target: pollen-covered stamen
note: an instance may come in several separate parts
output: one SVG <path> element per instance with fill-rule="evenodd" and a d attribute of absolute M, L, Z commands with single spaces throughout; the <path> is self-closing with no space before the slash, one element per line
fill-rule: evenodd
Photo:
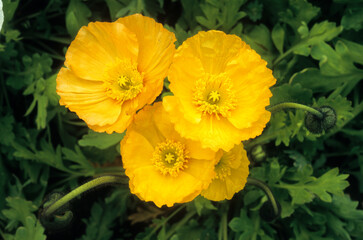
<path fill-rule="evenodd" d="M 233 109 L 235 109 L 236 105 L 236 100 L 231 79 L 227 75 L 223 73 L 216 75 L 208 74 L 203 77 L 197 81 L 195 86 L 193 102 L 196 106 L 198 110 L 205 114 L 214 115 L 218 118 L 221 116 L 228 117 Z"/>
<path fill-rule="evenodd" d="M 221 158 L 217 164 L 215 166 L 215 172 L 216 174 L 214 178 L 217 179 L 223 180 L 227 177 L 231 175 L 231 170 L 234 169 L 238 168 L 240 166 L 240 162 L 236 157 L 235 153 L 232 151 L 228 151 L 230 152 L 223 152 L 223 154 Z"/>
<path fill-rule="evenodd" d="M 153 154 L 152 161 L 155 167 L 164 175 L 169 175 L 174 177 L 178 176 L 179 172 L 187 168 L 188 158 L 188 152 L 185 148 L 184 144 L 170 140 L 166 140 L 166 141 L 158 144 L 155 148 Z"/>
<path fill-rule="evenodd" d="M 108 69 L 105 74 L 105 78 L 104 85 L 108 96 L 122 103 L 123 102 L 134 98 L 142 91 L 143 85 L 143 75 L 145 74 L 139 72 L 137 68 L 137 64 L 128 59 L 124 60 L 118 59 L 115 64 L 111 65 Z"/>

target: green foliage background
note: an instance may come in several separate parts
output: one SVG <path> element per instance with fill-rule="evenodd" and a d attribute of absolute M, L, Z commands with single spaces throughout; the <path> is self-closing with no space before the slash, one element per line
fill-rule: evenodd
<path fill-rule="evenodd" d="M 291 239 L 306 240 L 363 239 L 363 147 L 362 113 L 363 71 L 363 0 L 312 1 L 302 0 L 178 0 L 53 0 L 47 1 L 25 0 L 3 0 L 4 22 L 0 37 L 0 238 L 7 240 L 79 239 L 86 240 L 131 239 L 239 239 Z M 187 38 L 202 30 L 215 29 L 240 36 L 267 61 L 278 82 L 272 89 L 271 104 L 289 101 L 317 107 L 328 105 L 334 108 L 337 114 L 337 122 L 334 128 L 319 135 L 310 133 L 304 125 L 305 113 L 301 110 L 290 110 L 274 113 L 269 124 L 262 135 L 245 143 L 251 162 L 250 176 L 264 181 L 271 189 L 281 206 L 281 216 L 273 221 L 266 221 L 264 216 L 270 214 L 263 204 L 269 200 L 259 188 L 248 186 L 230 201 L 212 202 L 200 197 L 187 204 L 158 209 L 152 204 L 143 202 L 130 194 L 125 176 L 125 185 L 94 191 L 72 202 L 75 217 L 72 224 L 58 231 L 45 230 L 36 216 L 46 195 L 54 191 L 67 192 L 94 176 L 110 173 L 124 176 L 118 145 L 124 134 L 94 133 L 74 114 L 58 104 L 58 97 L 55 92 L 55 78 L 64 60 L 65 51 L 81 26 L 91 21 L 110 21 L 135 13 L 140 13 L 154 18 L 176 34 L 178 46 Z M 167 81 L 161 98 L 169 93 Z"/>

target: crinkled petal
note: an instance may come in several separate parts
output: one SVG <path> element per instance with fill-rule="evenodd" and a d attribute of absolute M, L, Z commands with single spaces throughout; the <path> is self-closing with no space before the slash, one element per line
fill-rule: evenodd
<path fill-rule="evenodd" d="M 84 120 L 87 124 L 104 126 L 105 125 L 114 123 L 118 118 L 121 112 L 121 107 L 117 102 L 107 97 L 107 96 L 100 82 L 88 81 L 80 78 L 73 74 L 70 70 L 64 68 L 60 70 L 57 79 L 57 94 L 61 97 L 60 104 L 66 106 L 72 111 L 76 112 L 79 117 Z M 107 114 L 104 114 L 106 110 Z"/>
<path fill-rule="evenodd" d="M 234 35 L 226 35 L 224 32 L 212 30 L 207 32 L 200 32 L 196 35 L 186 40 L 178 49 L 177 54 L 181 55 L 185 57 L 193 57 L 199 59 L 206 73 L 214 74 L 218 74 L 224 72 L 226 66 L 236 55 L 242 46 L 242 42 L 240 38 Z"/>
<path fill-rule="evenodd" d="M 166 110 L 169 114 L 171 121 L 175 124 L 175 128 L 179 134 L 183 137 L 191 139 L 195 141 L 201 141 L 202 147 L 205 148 L 211 148 L 214 152 L 221 148 L 226 151 L 229 151 L 233 146 L 241 141 L 240 131 L 233 126 L 226 118 L 222 118 L 218 119 L 214 116 L 204 115 L 199 123 L 195 124 L 191 122 L 184 118 L 184 115 L 178 107 L 177 105 L 164 105 Z"/>
<path fill-rule="evenodd" d="M 160 174 L 153 165 L 147 167 L 139 168 L 133 172 L 134 176 L 130 181 L 130 188 L 131 192 L 140 196 L 143 200 L 148 201 L 152 201 L 159 207 L 166 205 L 169 207 L 173 206 L 176 203 L 182 203 L 185 198 L 189 198 L 193 199 L 200 194 L 202 182 L 198 179 L 186 173 L 182 173 L 176 178 Z"/>
<path fill-rule="evenodd" d="M 243 148 L 242 144 L 235 146 L 229 153 L 234 155 L 235 158 L 239 163 L 237 168 L 234 168 L 235 163 L 231 163 L 230 168 L 231 166 L 231 174 L 224 179 L 213 179 L 211 183 L 206 190 L 202 191 L 201 195 L 210 200 L 217 201 L 221 201 L 227 199 L 231 199 L 234 195 L 236 193 L 240 191 L 244 188 L 247 181 L 247 178 L 249 174 L 249 162 L 246 151 Z"/>
<path fill-rule="evenodd" d="M 120 59 L 124 58 L 136 61 L 138 53 L 138 44 L 136 36 L 130 30 L 120 23 L 113 23 L 95 22 L 81 28 L 76 37 L 67 50 L 66 57 L 65 66 L 73 71 L 79 77 L 89 80 L 101 81 L 105 79 L 105 72 L 118 58 Z"/>
<path fill-rule="evenodd" d="M 87 93 L 96 93 L 105 92 L 105 90 L 101 81 L 91 81 L 77 77 L 73 72 L 66 68 L 61 68 L 58 74 L 57 79 L 57 84 L 56 88 L 57 92 L 72 93 L 80 93 L 78 94 Z"/>
<path fill-rule="evenodd" d="M 136 169 L 144 167 L 152 166 L 152 156 L 154 149 L 148 140 L 142 135 L 136 132 L 131 135 L 125 135 L 125 140 L 121 142 L 121 148 L 122 156 L 124 160 L 123 162 L 123 166 L 128 173 L 127 175 L 131 178 L 133 177 L 133 173 Z M 141 152 L 141 148 L 142 150 L 142 155 Z"/>
<path fill-rule="evenodd" d="M 191 57 L 187 58 L 176 54 L 173 63 L 169 72 L 168 78 L 170 82 L 169 86 L 171 91 L 177 96 L 180 101 L 180 105 L 184 110 L 185 116 L 189 121 L 197 123 L 201 120 L 201 113 L 197 109 L 193 102 L 194 98 L 194 89 L 196 81 L 204 76 L 203 66 L 199 60 L 195 57 Z M 175 98 L 169 98 L 164 100 L 166 105 L 168 101 L 173 101 Z"/>
<path fill-rule="evenodd" d="M 96 125 L 88 124 L 89 128 L 95 131 L 100 132 L 106 132 L 110 134 L 114 132 L 121 133 L 125 131 L 128 126 L 129 126 L 133 119 L 134 115 L 132 115 L 126 114 L 125 109 L 123 108 L 121 108 L 121 112 L 120 112 L 119 116 L 115 122 L 111 124 L 101 125 Z"/>
<path fill-rule="evenodd" d="M 140 46 L 138 58 L 138 67 L 140 71 L 145 73 L 145 79 L 146 83 L 157 83 L 165 78 L 173 57 L 175 50 L 174 42 L 176 41 L 175 34 L 167 30 L 161 24 L 156 22 L 154 19 L 137 14 L 133 15 L 118 19 L 116 22 L 121 23 L 136 35 Z"/>

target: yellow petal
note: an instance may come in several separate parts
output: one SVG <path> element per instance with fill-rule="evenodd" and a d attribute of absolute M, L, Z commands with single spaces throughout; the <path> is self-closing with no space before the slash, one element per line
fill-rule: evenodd
<path fill-rule="evenodd" d="M 200 32 L 196 35 L 186 40 L 178 49 L 178 54 L 187 57 L 194 57 L 200 60 L 206 73 L 217 74 L 224 72 L 226 65 L 235 57 L 242 45 L 242 42 L 240 38 L 234 35 L 229 35 L 227 36 L 224 32 L 211 30 L 207 32 Z"/>
<path fill-rule="evenodd" d="M 177 178 L 172 177 L 163 175 L 158 172 L 153 166 L 146 167 L 140 168 L 134 171 L 134 177 L 130 181 L 130 188 L 131 192 L 140 196 L 143 200 L 148 201 L 152 201 L 159 207 L 166 205 L 169 207 L 173 206 L 176 203 L 181 203 L 186 198 L 195 198 L 201 191 L 201 186 L 202 182 L 188 174 L 183 173 Z"/>
<path fill-rule="evenodd" d="M 140 46 L 138 58 L 139 68 L 140 71 L 145 73 L 145 83 L 154 83 L 165 78 L 171 63 L 175 49 L 174 43 L 176 40 L 175 35 L 171 32 L 167 30 L 159 23 L 155 22 L 155 20 L 151 18 L 143 16 L 140 14 L 136 14 L 119 19 L 115 22 L 121 23 L 124 25 L 137 36 L 138 42 Z"/>
<path fill-rule="evenodd" d="M 120 149 L 123 157 L 123 167 L 129 172 L 131 173 L 127 175 L 131 178 L 133 177 L 133 172 L 136 169 L 152 165 L 153 163 L 151 162 L 152 156 L 154 150 L 152 146 L 148 140 L 142 135 L 136 132 L 131 135 L 126 135 L 122 141 L 121 140 L 121 145 Z M 142 155 L 140 150 L 142 149 Z M 127 142 L 127 145 L 124 143 Z"/>
<path fill-rule="evenodd" d="M 104 80 L 106 71 L 110 64 L 112 64 L 119 58 L 126 58 L 135 61 L 137 60 L 138 50 L 138 45 L 136 36 L 122 24 L 118 23 L 111 23 L 95 22 L 81 28 L 76 37 L 67 50 L 66 57 L 65 66 L 72 70 L 79 77 L 89 80 L 95 80 L 99 81 Z"/>
<path fill-rule="evenodd" d="M 226 118 L 222 118 L 218 119 L 214 116 L 205 115 L 197 125 L 185 119 L 183 114 L 180 109 L 176 108 L 164 108 L 169 112 L 169 116 L 171 120 L 175 124 L 175 128 L 180 134 L 183 137 L 191 139 L 195 141 L 201 141 L 202 147 L 205 148 L 210 148 L 214 151 L 218 151 L 220 148 L 228 152 L 233 146 L 241 141 L 240 131 L 233 126 Z"/>
<path fill-rule="evenodd" d="M 57 92 L 78 93 L 96 93 L 105 92 L 105 90 L 102 84 L 102 82 L 98 81 L 91 81 L 77 77 L 73 72 L 66 68 L 61 68 L 57 76 L 57 84 L 56 88 Z"/>
<path fill-rule="evenodd" d="M 125 108 L 121 108 L 121 112 L 115 122 L 111 124 L 101 125 L 96 125 L 88 124 L 88 127 L 93 130 L 99 132 L 106 132 L 110 134 L 114 132 L 121 133 L 125 131 L 128 126 L 129 126 L 133 119 L 134 115 L 127 115 L 124 109 Z"/>
<path fill-rule="evenodd" d="M 211 183 L 206 190 L 202 191 L 201 195 L 210 200 L 217 201 L 221 201 L 225 199 L 231 199 L 234 195 L 236 193 L 243 189 L 247 181 L 247 178 L 249 174 L 249 162 L 246 151 L 243 149 L 243 145 L 240 144 L 235 146 L 232 150 L 224 154 L 228 154 L 228 161 L 223 162 L 226 164 L 227 162 L 230 172 L 230 174 L 226 176 L 222 179 L 218 178 L 213 179 Z"/>
<path fill-rule="evenodd" d="M 58 92 L 58 95 L 61 97 L 60 102 L 61 105 L 64 105 L 74 112 L 89 125 L 95 125 L 104 126 L 108 124 L 112 124 L 118 119 L 121 112 L 121 108 L 119 104 L 113 100 L 107 97 L 104 92 L 86 93 L 82 94 L 74 93 L 62 92 Z M 104 113 L 107 112 L 107 114 Z"/>

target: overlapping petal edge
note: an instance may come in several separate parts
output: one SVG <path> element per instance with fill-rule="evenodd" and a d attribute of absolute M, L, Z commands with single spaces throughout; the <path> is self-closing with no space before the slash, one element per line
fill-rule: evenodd
<path fill-rule="evenodd" d="M 208 187 L 214 174 L 214 166 L 217 160 L 215 152 L 209 149 L 202 148 L 199 142 L 192 141 L 181 137 L 175 130 L 160 102 L 151 106 L 147 106 L 137 113 L 133 122 L 129 127 L 124 138 L 121 143 L 121 153 L 126 175 L 130 178 L 129 184 L 131 192 L 144 201 L 152 201 L 159 207 L 166 205 L 170 207 L 177 203 L 182 203 L 190 201 L 200 194 L 202 190 Z M 185 147 L 184 152 L 187 156 L 187 160 L 184 167 L 179 170 L 176 175 L 161 172 L 155 161 L 155 155 L 160 147 L 167 143 L 178 144 Z"/>
<path fill-rule="evenodd" d="M 61 69 L 57 77 L 57 93 L 61 97 L 60 104 L 64 105 L 86 122 L 91 129 L 101 132 L 123 132 L 131 122 L 135 113 L 145 105 L 152 103 L 162 90 L 163 82 L 171 63 L 175 50 L 174 42 L 176 41 L 174 34 L 165 29 L 161 24 L 157 23 L 151 18 L 137 14 L 122 18 L 112 23 L 97 22 L 91 23 L 87 27 L 82 27 L 74 40 L 69 47 L 66 56 L 65 67 Z M 120 86 L 128 90 L 127 94 L 118 94 Z M 122 74 L 127 75 L 128 78 L 123 78 Z"/>
<path fill-rule="evenodd" d="M 163 105 L 169 113 L 177 131 L 184 137 L 200 141 L 204 147 L 208 147 L 216 151 L 220 148 L 228 152 L 238 142 L 260 135 L 270 118 L 270 114 L 265 108 L 269 103 L 269 99 L 272 95 L 269 89 L 276 81 L 273 76 L 271 70 L 266 67 L 266 62 L 248 45 L 235 35 L 228 35 L 220 31 L 211 30 L 207 32 L 201 32 L 185 41 L 177 50 L 168 75 L 171 90 L 175 95 L 163 98 Z M 221 103 L 217 108 L 217 103 L 220 99 Z M 219 91 L 211 91 L 215 88 Z M 204 93 L 209 90 L 209 94 Z"/>
<path fill-rule="evenodd" d="M 211 183 L 207 189 L 202 191 L 201 195 L 206 198 L 210 200 L 216 201 L 229 200 L 234 196 L 234 194 L 242 190 L 245 186 L 249 172 L 249 165 L 250 163 L 247 156 L 247 152 L 243 148 L 243 143 L 234 146 L 229 152 L 223 152 L 221 157 L 215 167 L 216 174 Z"/>

